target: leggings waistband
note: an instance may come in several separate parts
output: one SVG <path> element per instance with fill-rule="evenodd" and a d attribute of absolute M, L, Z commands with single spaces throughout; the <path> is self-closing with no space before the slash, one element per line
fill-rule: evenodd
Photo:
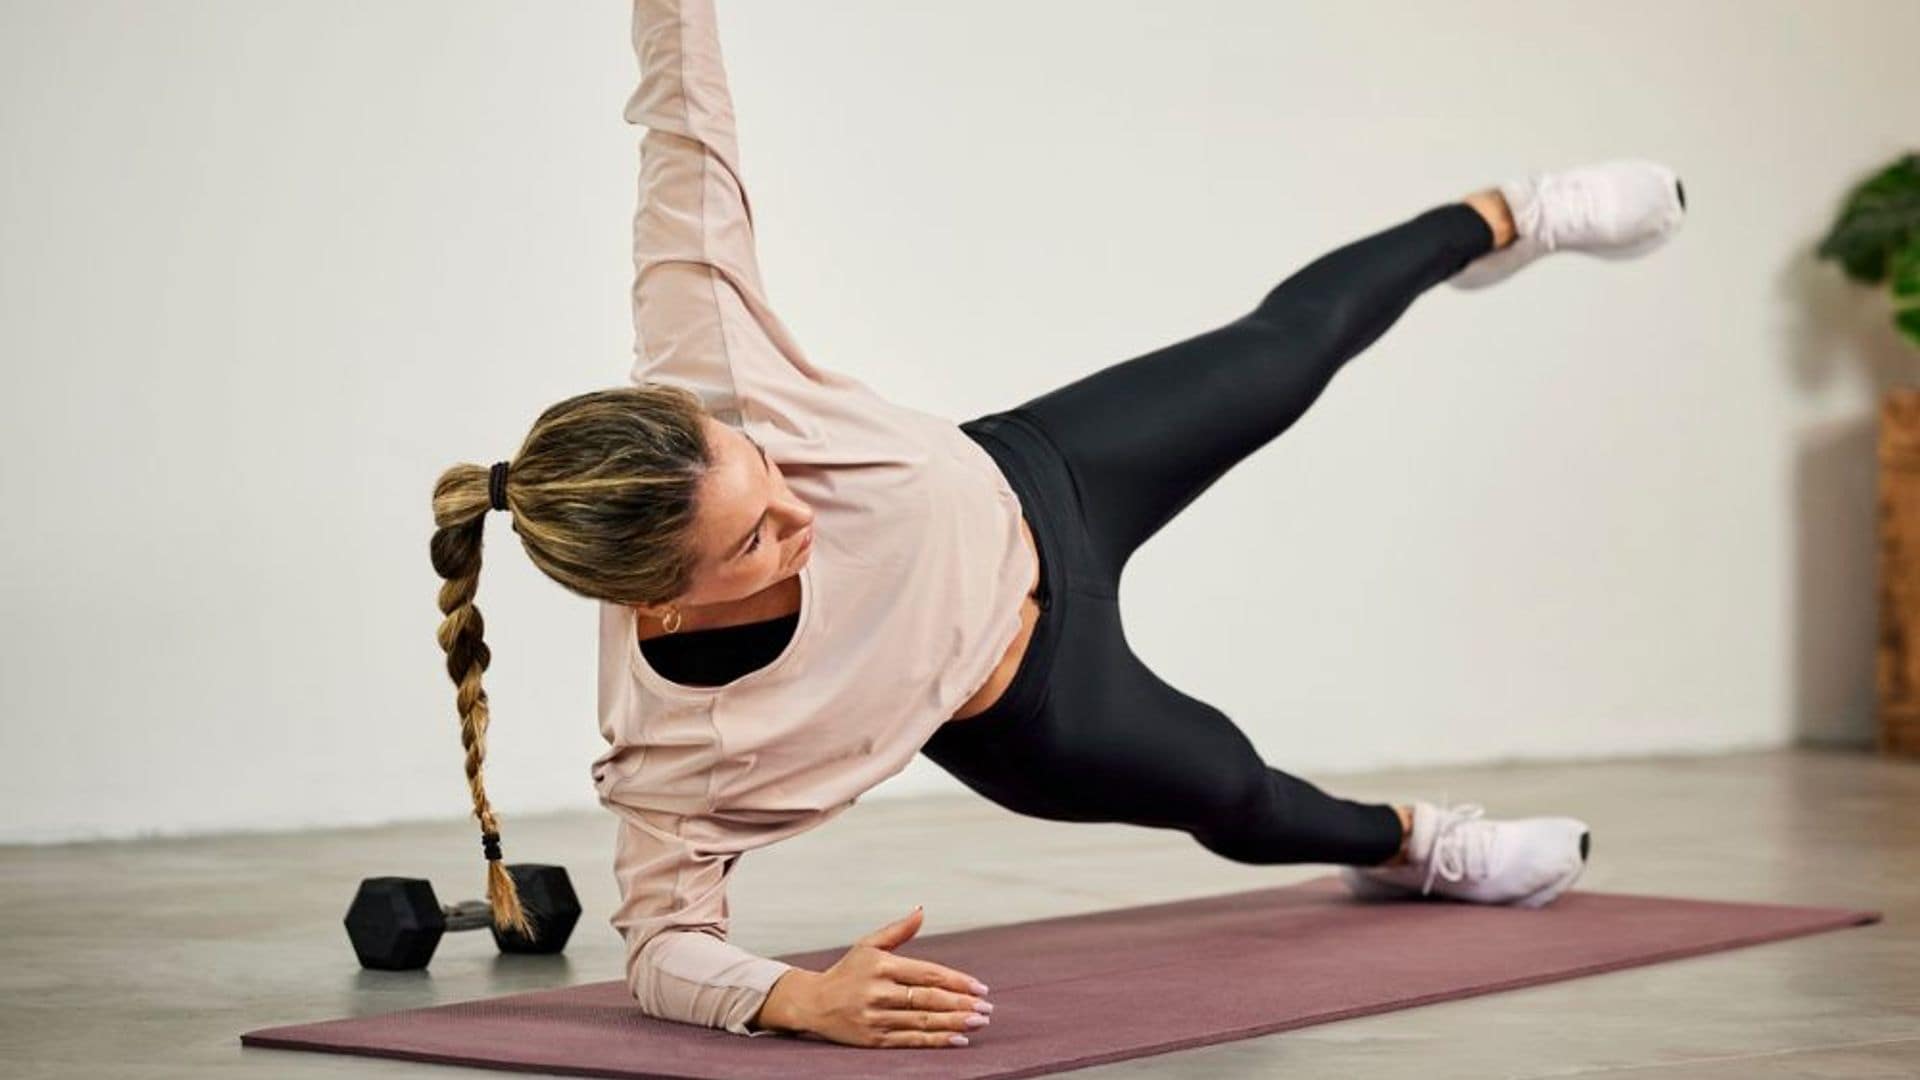
<path fill-rule="evenodd" d="M 1087 536 L 1080 490 L 1068 461 L 1037 420 L 1014 408 L 971 420 L 959 427 L 992 455 L 1018 496 L 1041 553 L 1043 588 L 1055 600 L 1071 585 L 1083 591 L 1107 594 L 1114 592 L 1098 570 Z"/>
<path fill-rule="evenodd" d="M 1060 626 L 1070 600 L 1067 585 L 1076 580 L 1074 554 L 1084 552 L 1076 492 L 1063 458 L 1032 421 L 1009 413 L 996 413 L 964 423 L 959 428 L 990 454 L 1015 492 L 1034 536 L 1041 569 L 1037 597 L 1041 610 L 1013 679 L 997 701 L 984 712 L 954 723 L 972 725 L 980 722 L 1015 721 L 1032 716 L 1044 697 Z"/>

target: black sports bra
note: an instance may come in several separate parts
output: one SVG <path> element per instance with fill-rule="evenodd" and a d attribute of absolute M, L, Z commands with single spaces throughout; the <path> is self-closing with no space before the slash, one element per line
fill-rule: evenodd
<path fill-rule="evenodd" d="M 799 611 L 767 620 L 656 636 L 638 642 L 647 661 L 659 674 L 676 683 L 699 686 L 721 685 L 767 665 L 786 648 L 798 623 Z"/>

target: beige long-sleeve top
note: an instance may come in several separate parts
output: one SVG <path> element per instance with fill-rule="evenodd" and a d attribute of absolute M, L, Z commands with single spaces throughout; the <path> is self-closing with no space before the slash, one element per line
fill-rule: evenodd
<path fill-rule="evenodd" d="M 812 364 L 772 311 L 761 280 L 712 0 L 634 0 L 632 34 L 642 73 L 623 115 L 648 129 L 641 140 L 634 252 L 635 381 L 680 384 L 699 394 L 714 417 L 757 439 L 815 513 L 815 544 L 800 576 L 802 602 L 792 640 L 772 663 L 716 688 L 675 684 L 651 669 L 639 647 L 634 611 L 623 604 L 600 604 L 598 712 L 608 749 L 593 761 L 598 800 L 620 818 L 614 868 L 622 898 L 611 920 L 627 944 L 627 983 L 644 1014 L 752 1035 L 772 1033 L 747 1026 L 788 964 L 746 952 L 728 941 L 727 879 L 742 853 L 821 825 L 908 764 L 934 731 L 983 685 L 1020 630 L 1020 606 L 1039 573 L 1020 533 L 1020 503 L 993 460 L 948 419 L 886 401 L 859 381 Z"/>

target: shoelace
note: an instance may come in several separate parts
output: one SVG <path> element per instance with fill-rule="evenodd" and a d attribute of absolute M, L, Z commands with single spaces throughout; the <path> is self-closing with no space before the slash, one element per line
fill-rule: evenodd
<path fill-rule="evenodd" d="M 1454 882 L 1462 880 L 1472 867 L 1481 878 L 1490 872 L 1493 850 L 1493 831 L 1489 829 L 1467 829 L 1462 827 L 1484 815 L 1484 807 L 1477 803 L 1464 803 L 1448 808 L 1444 793 L 1440 805 L 1440 817 L 1429 861 L 1428 873 L 1422 888 L 1422 896 L 1430 893 L 1436 874 Z"/>
<path fill-rule="evenodd" d="M 1537 238 L 1545 253 L 1558 250 L 1563 232 L 1578 233 L 1591 231 L 1599 220 L 1599 210 L 1590 176 L 1578 172 L 1569 174 L 1547 174 L 1537 194 L 1542 209 L 1540 226 L 1537 231 Z M 1543 211 L 1550 201 L 1556 210 L 1552 215 Z"/>

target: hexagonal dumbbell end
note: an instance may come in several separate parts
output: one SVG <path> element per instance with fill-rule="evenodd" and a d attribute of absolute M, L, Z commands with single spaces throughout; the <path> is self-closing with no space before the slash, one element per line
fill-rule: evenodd
<path fill-rule="evenodd" d="M 538 864 L 510 864 L 506 868 L 512 878 L 534 934 L 531 940 L 514 930 L 502 930 L 493 925 L 490 910 L 484 902 L 479 902 L 481 919 L 491 930 L 499 950 L 504 953 L 539 954 L 555 954 L 563 950 L 581 915 L 581 906 L 563 866 Z"/>
<path fill-rule="evenodd" d="M 362 967 L 389 970 L 404 970 L 426 967 L 447 927 L 443 912 L 428 880 L 397 877 L 364 878 L 343 921 Z"/>

